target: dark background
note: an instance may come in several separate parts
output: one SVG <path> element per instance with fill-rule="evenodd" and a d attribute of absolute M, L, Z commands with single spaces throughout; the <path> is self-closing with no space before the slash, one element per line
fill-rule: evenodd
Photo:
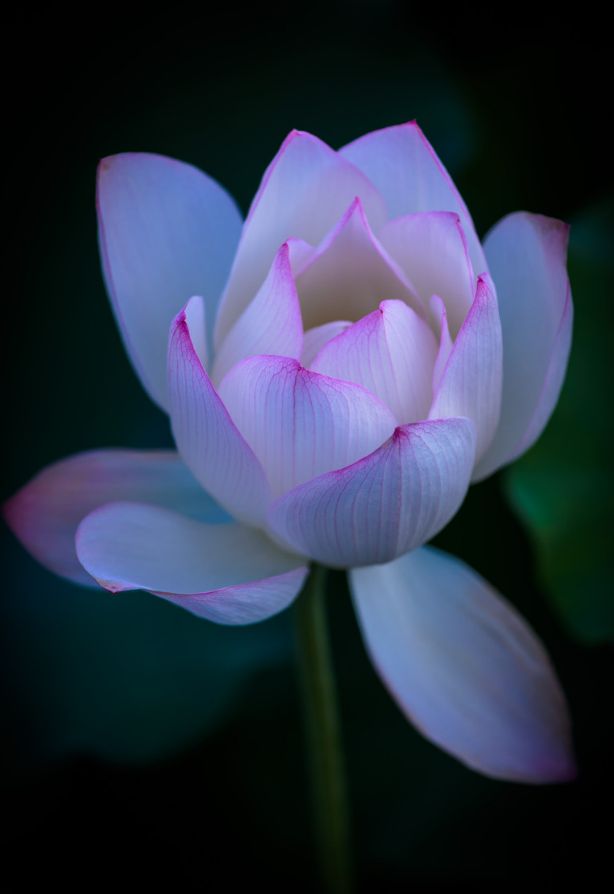
<path fill-rule="evenodd" d="M 174 7 L 138 17 L 119 5 L 68 17 L 24 13 L 7 21 L 4 38 L 3 247 L 5 398 L 2 496 L 9 496 L 41 467 L 67 454 L 98 446 L 155 447 L 171 443 L 166 420 L 145 396 L 122 351 L 98 267 L 93 192 L 98 158 L 125 149 L 155 151 L 193 162 L 221 181 L 246 210 L 263 171 L 290 128 L 310 129 L 336 147 L 376 127 L 416 117 L 457 182 L 482 235 L 501 215 L 520 208 L 571 221 L 570 271 L 576 310 L 573 357 L 561 402 L 543 439 L 512 470 L 472 489 L 464 507 L 436 542 L 468 561 L 519 607 L 548 646 L 570 700 L 580 772 L 572 785 L 540 788 L 494 782 L 475 775 L 422 739 L 401 717 L 365 657 L 341 574 L 330 576 L 330 616 L 340 687 L 361 890 L 418 890 L 537 881 L 545 885 L 576 878 L 588 886 L 610 868 L 613 731 L 612 713 L 614 610 L 611 591 L 612 431 L 610 419 L 612 265 L 611 96 L 600 22 L 583 9 L 584 19 L 551 19 L 492 7 L 491 15 L 367 1 L 286 6 L 245 14 L 235 7 L 196 17 Z M 252 629 L 232 630 L 202 622 L 145 594 L 110 595 L 71 587 L 38 567 L 3 529 L 2 658 L 2 792 L 7 828 L 2 876 L 11 891 L 45 882 L 88 891 L 93 883 L 190 891 L 262 883 L 270 890 L 316 891 L 301 726 L 293 657 L 292 612 Z"/>

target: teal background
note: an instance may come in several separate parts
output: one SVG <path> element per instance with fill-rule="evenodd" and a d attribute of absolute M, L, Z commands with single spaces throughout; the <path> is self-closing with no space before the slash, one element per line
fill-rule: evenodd
<path fill-rule="evenodd" d="M 21 62 L 4 62 L 9 136 L 4 145 L 4 358 L 7 363 L 2 494 L 8 496 L 44 465 L 70 453 L 101 446 L 155 447 L 171 444 L 167 421 L 145 396 L 122 350 L 99 272 L 93 199 L 95 166 L 102 156 L 127 149 L 159 152 L 195 163 L 222 182 L 246 210 L 264 169 L 291 127 L 311 130 L 336 147 L 371 129 L 416 117 L 453 175 L 482 234 L 504 214 L 519 208 L 571 221 L 570 271 L 576 314 L 571 364 L 559 406 L 541 442 L 511 469 L 476 487 L 437 543 L 471 563 L 517 606 L 545 641 L 570 700 L 580 773 L 573 785 L 538 788 L 510 785 L 478 777 L 423 740 L 404 720 L 375 675 L 363 650 L 342 574 L 330 576 L 329 602 L 354 816 L 354 835 L 361 890 L 407 890 L 537 880 L 543 885 L 577 877 L 587 884 L 608 866 L 608 816 L 612 797 L 613 675 L 611 342 L 613 289 L 611 148 L 604 131 L 606 64 L 597 44 L 599 27 L 523 18 L 520 10 L 505 23 L 365 0 L 359 3 L 275 9 L 243 17 L 236 9 L 208 18 L 182 17 L 179 9 L 132 19 L 126 11 L 100 10 L 96 21 L 13 17 L 7 32 Z M 231 630 L 204 623 L 144 593 L 110 596 L 73 587 L 45 572 L 2 530 L 2 786 L 9 822 L 6 874 L 20 891 L 44 879 L 83 889 L 85 871 L 107 884 L 165 884 L 179 890 L 266 882 L 269 889 L 316 890 L 293 648 L 292 612 L 253 628 Z"/>

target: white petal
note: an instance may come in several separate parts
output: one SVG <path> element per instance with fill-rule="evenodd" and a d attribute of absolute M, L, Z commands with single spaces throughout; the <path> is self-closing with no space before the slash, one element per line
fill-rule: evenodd
<path fill-rule="evenodd" d="M 198 522 L 171 511 L 136 503 L 112 503 L 90 514 L 79 526 L 76 541 L 78 557 L 91 576 L 112 592 L 144 588 L 202 617 L 224 624 L 245 624 L 265 619 L 285 608 L 300 591 L 307 569 L 296 558 L 280 551 L 259 532 L 238 524 L 211 525 Z"/>
<path fill-rule="evenodd" d="M 351 322 L 342 320 L 336 320 L 308 330 L 305 332 L 301 359 L 301 363 L 304 367 L 309 368 L 314 359 L 324 345 L 351 326 Z"/>
<path fill-rule="evenodd" d="M 167 408 L 166 357 L 169 326 L 174 316 L 192 294 L 204 295 L 209 332 L 215 318 L 218 301 L 225 283 L 241 231 L 241 217 L 232 199 L 215 181 L 191 166 L 162 156 L 140 153 L 128 153 L 105 158 L 99 165 L 97 194 L 100 246 L 106 283 L 128 354 L 148 393 L 162 408 Z"/>
<path fill-rule="evenodd" d="M 335 380 L 304 369 L 297 361 L 278 357 L 264 356 L 251 358 L 234 367 L 220 385 L 220 395 L 239 430 L 266 470 L 273 494 L 278 496 L 293 487 L 325 472 L 342 467 L 369 453 L 389 437 L 396 424 L 392 413 L 375 397 L 359 386 Z"/>
<path fill-rule="evenodd" d="M 447 318 L 447 312 L 443 300 L 437 295 L 433 295 L 429 303 L 431 314 L 435 322 L 435 331 L 439 332 L 439 345 L 438 352 L 434 367 L 432 389 L 434 394 L 438 391 L 442 376 L 453 348 L 453 343 L 450 333 Z"/>
<path fill-rule="evenodd" d="M 462 562 L 437 550 L 423 548 L 383 566 L 351 571 L 350 582 L 359 621 L 370 656 L 383 681 L 410 721 L 429 739 L 472 768 L 492 777 L 531 783 L 565 781 L 574 775 L 568 715 L 564 697 L 544 648 L 521 617 L 483 579 Z"/>

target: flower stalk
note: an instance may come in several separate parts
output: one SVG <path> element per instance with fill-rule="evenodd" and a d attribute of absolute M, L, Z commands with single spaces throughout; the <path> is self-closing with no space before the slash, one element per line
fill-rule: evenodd
<path fill-rule="evenodd" d="M 321 876 L 326 891 L 330 894 L 348 894 L 352 889 L 349 830 L 349 817 L 344 760 L 341 738 L 337 693 L 326 618 L 325 591 L 327 568 L 314 564 L 296 606 L 297 649 L 299 661 L 306 734 L 312 783 L 315 832 Z"/>

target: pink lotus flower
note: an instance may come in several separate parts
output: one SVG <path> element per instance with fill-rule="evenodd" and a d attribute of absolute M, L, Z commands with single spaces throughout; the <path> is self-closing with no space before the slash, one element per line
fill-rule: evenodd
<path fill-rule="evenodd" d="M 419 128 L 413 123 L 370 133 L 336 152 L 310 134 L 292 131 L 267 170 L 244 224 L 232 199 L 216 182 L 187 164 L 148 154 L 124 154 L 105 159 L 99 167 L 98 210 L 104 274 L 126 349 L 148 394 L 170 417 L 178 453 L 110 450 L 77 455 L 45 469 L 8 502 L 5 513 L 15 534 L 41 563 L 73 581 L 117 591 L 143 588 L 202 617 L 225 625 L 263 621 L 288 606 L 301 590 L 310 560 L 349 570 L 349 582 L 365 644 L 379 674 L 401 709 L 425 736 L 476 770 L 495 777 L 528 782 L 562 781 L 573 774 L 568 715 L 563 695 L 542 645 L 514 609 L 471 569 L 450 555 L 424 546 L 458 511 L 471 481 L 481 480 L 525 451 L 539 437 L 557 401 L 571 345 L 572 305 L 566 269 L 567 226 L 527 212 L 511 214 L 496 225 L 481 246 L 465 203 Z M 220 523 L 220 506 L 232 517 Z"/>

